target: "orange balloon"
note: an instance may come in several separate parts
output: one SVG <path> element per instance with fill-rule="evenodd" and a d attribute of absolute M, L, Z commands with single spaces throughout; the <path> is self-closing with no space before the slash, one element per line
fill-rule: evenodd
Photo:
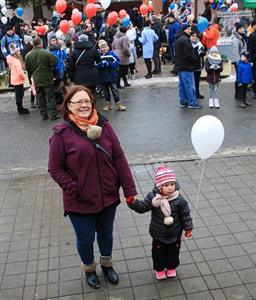
<path fill-rule="evenodd" d="M 88 3 L 85 7 L 85 13 L 88 18 L 91 18 L 95 16 L 97 11 L 97 7 L 96 4 L 92 3 Z"/>
<path fill-rule="evenodd" d="M 56 4 L 55 5 L 55 10 L 60 14 L 61 14 L 66 10 L 67 6 L 67 2 L 64 0 L 57 0 Z"/>
<path fill-rule="evenodd" d="M 65 34 L 69 31 L 70 27 L 70 25 L 68 21 L 66 20 L 62 20 L 60 23 L 60 27 L 61 31 Z"/>
<path fill-rule="evenodd" d="M 119 16 L 122 20 L 123 19 L 126 17 L 127 13 L 125 9 L 123 9 L 119 11 Z"/>
<path fill-rule="evenodd" d="M 71 19 L 74 25 L 79 25 L 82 19 L 82 17 L 80 13 L 81 12 L 74 12 L 71 17 Z"/>
<path fill-rule="evenodd" d="M 39 31 L 38 32 L 42 35 L 44 35 L 46 32 L 46 27 L 44 26 L 39 26 L 39 30 L 38 28 Z"/>
<path fill-rule="evenodd" d="M 107 19 L 107 24 L 110 26 L 114 25 L 117 21 L 118 19 L 118 13 L 114 11 L 113 11 L 109 13 Z"/>
<path fill-rule="evenodd" d="M 95 3 L 97 1 L 95 0 L 87 0 L 87 3 Z"/>
<path fill-rule="evenodd" d="M 148 6 L 145 4 L 141 4 L 139 8 L 140 12 L 142 16 L 146 16 L 148 12 Z"/>

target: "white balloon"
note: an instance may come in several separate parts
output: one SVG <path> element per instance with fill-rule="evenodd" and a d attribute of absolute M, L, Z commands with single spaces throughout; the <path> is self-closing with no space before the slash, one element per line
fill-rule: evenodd
<path fill-rule="evenodd" d="M 1 21 L 3 24 L 7 24 L 8 20 L 7 17 L 3 16 L 1 19 Z"/>
<path fill-rule="evenodd" d="M 3 8 L 6 4 L 5 3 L 5 0 L 0 0 L 0 4 Z"/>
<path fill-rule="evenodd" d="M 6 15 L 7 11 L 7 8 L 6 7 L 2 7 L 1 9 L 1 13 L 4 15 Z"/>
<path fill-rule="evenodd" d="M 100 2 L 103 8 L 106 9 L 110 6 L 111 2 L 111 0 L 101 0 Z"/>
<path fill-rule="evenodd" d="M 75 7 L 72 11 L 72 14 L 78 12 L 79 14 L 79 10 L 76 8 Z"/>
<path fill-rule="evenodd" d="M 224 138 L 224 128 L 222 123 L 219 119 L 215 117 L 210 115 L 205 115 L 207 116 L 200 117 L 194 124 L 192 128 L 191 134 L 191 138 L 194 148 L 198 155 L 202 159 L 207 159 L 212 155 L 219 149 L 223 142 Z"/>

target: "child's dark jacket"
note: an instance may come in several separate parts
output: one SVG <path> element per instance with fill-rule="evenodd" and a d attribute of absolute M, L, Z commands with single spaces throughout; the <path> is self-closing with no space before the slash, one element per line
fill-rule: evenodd
<path fill-rule="evenodd" d="M 100 84 L 109 83 L 115 83 L 117 79 L 117 73 L 118 67 L 120 63 L 120 60 L 116 54 L 111 50 L 110 50 L 106 53 L 100 53 L 101 57 L 101 62 L 97 64 L 97 66 L 99 77 L 99 82 Z"/>
<path fill-rule="evenodd" d="M 150 235 L 155 239 L 163 243 L 168 244 L 172 244 L 177 242 L 181 237 L 183 230 L 188 230 L 193 228 L 192 219 L 190 215 L 190 210 L 187 202 L 180 193 L 177 198 L 169 201 L 171 209 L 171 215 L 174 220 L 173 224 L 169 225 L 164 225 L 164 215 L 159 207 L 155 208 L 152 204 L 153 199 L 159 191 L 155 187 L 152 192 L 148 193 L 148 194 L 144 200 L 135 200 L 134 204 L 129 204 L 130 208 L 139 213 L 143 213 L 147 212 L 151 210 L 152 212 L 150 225 L 149 230 Z"/>
<path fill-rule="evenodd" d="M 210 69 L 211 65 L 207 58 L 205 65 L 205 69 L 207 73 L 207 82 L 210 83 L 215 84 L 220 82 L 221 80 L 221 76 L 220 74 L 223 70 L 223 66 L 221 61 L 220 65 L 220 69 Z"/>

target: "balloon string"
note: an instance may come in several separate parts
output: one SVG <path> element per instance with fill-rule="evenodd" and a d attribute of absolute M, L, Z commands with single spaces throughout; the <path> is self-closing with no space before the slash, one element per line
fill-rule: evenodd
<path fill-rule="evenodd" d="M 199 197 L 200 193 L 202 180 L 204 172 L 205 166 L 205 161 L 206 160 L 201 160 L 199 164 L 199 166 L 202 161 L 203 161 L 203 165 L 200 178 L 198 189 L 196 202 L 195 207 L 193 219 L 193 227 L 195 227 L 195 225 L 196 213 L 199 201 Z"/>

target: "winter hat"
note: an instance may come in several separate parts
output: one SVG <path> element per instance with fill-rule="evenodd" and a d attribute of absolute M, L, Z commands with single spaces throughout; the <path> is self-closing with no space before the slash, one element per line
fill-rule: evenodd
<path fill-rule="evenodd" d="M 57 38 L 55 34 L 52 34 L 49 39 L 49 42 L 53 39 L 57 40 Z"/>
<path fill-rule="evenodd" d="M 107 42 L 105 40 L 101 39 L 102 40 L 99 40 L 98 44 L 99 48 L 104 48 L 108 46 Z"/>
<path fill-rule="evenodd" d="M 83 34 L 78 37 L 79 42 L 89 41 L 88 40 L 88 36 L 85 34 Z"/>
<path fill-rule="evenodd" d="M 244 27 L 243 24 L 238 22 L 238 23 L 235 24 L 236 28 L 236 32 L 237 31 L 241 28 Z"/>
<path fill-rule="evenodd" d="M 13 55 L 18 52 L 20 51 L 20 49 L 16 44 L 12 43 L 10 43 L 9 46 L 10 54 Z"/>
<path fill-rule="evenodd" d="M 210 55 L 216 52 L 217 53 L 219 53 L 218 48 L 214 46 L 210 48 L 209 53 Z"/>
<path fill-rule="evenodd" d="M 30 43 L 33 39 L 32 36 L 28 35 L 24 35 L 24 42 L 26 45 Z"/>
<path fill-rule="evenodd" d="M 156 187 L 159 188 L 164 184 L 171 181 L 174 182 L 176 182 L 176 176 L 174 172 L 170 168 L 166 167 L 160 167 L 156 170 L 155 181 Z"/>
<path fill-rule="evenodd" d="M 184 23 L 184 25 L 183 23 L 181 27 L 182 29 L 184 31 L 189 28 L 191 28 L 191 25 L 187 23 Z"/>

